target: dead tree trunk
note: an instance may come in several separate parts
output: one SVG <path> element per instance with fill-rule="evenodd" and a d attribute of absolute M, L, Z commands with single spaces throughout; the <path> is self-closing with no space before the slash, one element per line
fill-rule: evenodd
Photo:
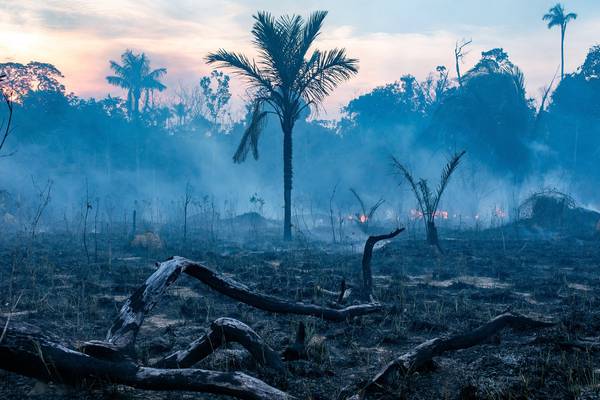
<path fill-rule="evenodd" d="M 76 385 L 88 382 L 103 382 L 109 384 L 120 384 L 147 390 L 177 390 L 229 395 L 243 399 L 256 400 L 270 399 L 275 400 L 293 399 L 289 395 L 255 378 L 239 372 L 220 372 L 198 369 L 163 369 L 144 367 L 126 359 L 112 360 L 92 356 L 67 348 L 55 338 L 45 334 L 38 328 L 32 325 L 2 320 L 0 322 L 5 327 L 0 344 L 0 368 L 19 374 L 47 382 Z"/>
<path fill-rule="evenodd" d="M 363 289 L 362 297 L 365 299 L 372 299 L 372 290 L 373 288 L 371 264 L 373 249 L 376 243 L 382 240 L 387 240 L 393 238 L 406 229 L 404 228 L 398 228 L 391 233 L 375 236 L 369 236 L 365 244 L 363 254 L 362 261 Z"/>
<path fill-rule="evenodd" d="M 405 375 L 417 371 L 430 364 L 433 358 L 441 355 L 445 352 L 468 348 L 484 343 L 501 330 L 507 327 L 521 330 L 550 327 L 555 325 L 555 323 L 541 321 L 529 318 L 522 315 L 510 312 L 506 312 L 494 318 L 483 325 L 472 331 L 447 338 L 434 338 L 423 343 L 389 363 L 356 394 L 347 400 L 362 400 L 368 392 L 376 387 L 383 386 L 390 383 L 392 376 Z"/>

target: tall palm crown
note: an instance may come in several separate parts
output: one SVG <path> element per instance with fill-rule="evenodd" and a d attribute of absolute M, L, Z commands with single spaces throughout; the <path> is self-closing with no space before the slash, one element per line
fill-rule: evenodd
<path fill-rule="evenodd" d="M 110 61 L 110 66 L 116 75 L 106 77 L 107 81 L 111 84 L 127 90 L 128 95 L 127 100 L 127 106 L 130 117 L 138 117 L 140 99 L 143 91 L 151 91 L 155 90 L 162 91 L 167 88 L 160 80 L 167 72 L 166 68 L 150 69 L 150 59 L 143 53 L 136 55 L 132 50 L 126 50 L 121 56 L 121 64 L 114 61 Z"/>
<path fill-rule="evenodd" d="M 253 109 L 251 117 L 234 157 L 234 162 L 239 163 L 245 160 L 248 153 L 252 151 L 254 158 L 258 158 L 258 140 L 269 113 L 278 116 L 284 136 L 284 193 L 285 207 L 284 238 L 291 239 L 290 197 L 292 174 L 292 130 L 302 111 L 308 107 L 318 108 L 325 97 L 330 94 L 337 85 L 358 72 L 358 59 L 348 58 L 344 49 L 334 49 L 325 51 L 315 50 L 309 52 L 322 27 L 327 11 L 318 11 L 311 14 L 307 20 L 297 15 L 288 15 L 275 18 L 268 12 L 258 12 L 254 17 L 255 22 L 252 31 L 253 43 L 258 50 L 258 59 L 252 60 L 243 54 L 227 51 L 223 49 L 208 55 L 206 59 L 208 63 L 231 69 L 236 74 L 246 79 L 253 92 Z"/>
<path fill-rule="evenodd" d="M 543 20 L 548 22 L 548 30 L 555 26 L 559 26 L 561 30 L 561 80 L 564 76 L 564 40 L 565 36 L 566 28 L 569 22 L 577 18 L 577 14 L 572 12 L 565 15 L 565 9 L 561 4 L 557 4 L 548 10 L 550 11 L 543 16 Z"/>

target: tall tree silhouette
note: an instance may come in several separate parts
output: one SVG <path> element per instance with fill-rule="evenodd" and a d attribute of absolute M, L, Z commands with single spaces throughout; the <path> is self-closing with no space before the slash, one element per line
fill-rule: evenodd
<path fill-rule="evenodd" d="M 564 42 L 566 29 L 567 25 L 571 20 L 575 20 L 577 17 L 577 13 L 571 13 L 565 14 L 565 10 L 563 6 L 559 3 L 549 9 L 549 12 L 543 16 L 543 20 L 548 22 L 548 30 L 555 26 L 559 26 L 561 31 L 561 81 L 564 76 Z"/>
<path fill-rule="evenodd" d="M 250 60 L 247 56 L 222 49 L 207 56 L 207 61 L 232 70 L 245 79 L 253 90 L 253 100 L 252 115 L 233 159 L 237 163 L 243 162 L 251 149 L 254 157 L 258 158 L 258 140 L 269 113 L 278 116 L 283 135 L 284 193 L 284 240 L 291 240 L 292 141 L 292 132 L 296 121 L 307 107 L 317 108 L 326 96 L 330 94 L 338 84 L 348 79 L 357 72 L 358 60 L 347 57 L 344 49 L 334 49 L 326 51 L 314 50 L 309 55 L 309 50 L 319 34 L 327 11 L 318 11 L 311 14 L 306 21 L 299 15 L 286 15 L 275 19 L 269 12 L 258 12 L 254 17 L 255 22 L 252 30 L 253 44 L 258 48 L 258 60 Z"/>
<path fill-rule="evenodd" d="M 127 90 L 127 106 L 129 117 L 133 119 L 138 119 L 140 100 L 143 92 L 153 91 L 155 90 L 162 91 L 167 88 L 160 80 L 167 72 L 166 68 L 150 69 L 150 60 L 144 53 L 136 54 L 131 50 L 126 50 L 121 56 L 121 64 L 114 61 L 110 61 L 110 68 L 114 71 L 115 75 L 105 77 L 109 83 Z"/>

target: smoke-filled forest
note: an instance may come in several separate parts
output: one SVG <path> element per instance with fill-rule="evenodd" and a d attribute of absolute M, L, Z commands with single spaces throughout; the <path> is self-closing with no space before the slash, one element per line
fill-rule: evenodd
<path fill-rule="evenodd" d="M 400 63 L 386 66 L 398 78 L 381 84 L 349 42 L 334 41 L 327 24 L 347 25 L 335 11 L 271 12 L 254 8 L 235 17 L 245 29 L 238 43 L 224 31 L 206 39 L 212 49 L 199 55 L 202 66 L 182 80 L 170 80 L 171 61 L 154 50 L 150 33 L 144 47 L 120 37 L 117 50 L 101 60 L 65 60 L 71 69 L 102 86 L 92 95 L 80 91 L 59 63 L 34 55 L 25 60 L 10 55 L 11 43 L 0 45 L 0 231 L 0 397 L 8 399 L 329 399 L 600 399 L 600 42 L 569 41 L 590 14 L 579 12 L 574 1 L 563 5 L 537 1 L 541 13 L 527 23 L 552 40 L 550 63 L 538 61 L 543 87 L 534 87 L 512 53 L 513 43 L 484 49 L 476 37 L 453 37 L 450 48 L 433 47 L 440 60 L 425 70 Z M 9 21 L 23 21 L 39 7 L 62 24 L 86 28 L 59 0 L 47 8 L 31 3 L 1 5 L 0 25 L 10 43 Z M 410 49 L 377 47 L 387 37 L 381 32 L 372 45 L 394 54 Z M 361 75 L 376 83 L 348 91 Z M 225 6 L 210 14 L 218 19 L 232 11 Z M 524 30 L 520 41 L 537 46 Z M 145 4 L 131 6 L 140 16 Z M 62 36 L 65 48 L 76 46 Z"/>

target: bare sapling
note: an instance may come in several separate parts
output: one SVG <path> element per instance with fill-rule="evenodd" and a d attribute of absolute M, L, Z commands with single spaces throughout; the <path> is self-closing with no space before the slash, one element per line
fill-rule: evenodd
<path fill-rule="evenodd" d="M 336 244 L 336 236 L 335 223 L 333 206 L 333 202 L 339 182 L 337 183 L 336 183 L 332 191 L 331 195 L 329 199 L 329 213 L 332 235 L 332 242 Z M 341 238 L 340 236 L 340 240 L 341 242 Z"/>
<path fill-rule="evenodd" d="M 192 189 L 190 184 L 189 181 L 186 184 L 186 186 L 183 204 L 184 217 L 183 224 L 183 239 L 184 245 L 186 244 L 187 240 L 187 225 L 188 211 L 190 203 L 192 199 Z"/>
<path fill-rule="evenodd" d="M 95 198 L 96 207 L 95 205 L 94 226 L 94 262 L 97 263 L 98 261 L 98 227 L 99 205 L 99 198 Z"/>
<path fill-rule="evenodd" d="M 84 249 L 86 256 L 87 262 L 89 265 L 90 259 L 89 252 L 87 244 L 87 223 L 89 212 L 92 208 L 92 204 L 89 198 L 89 190 L 87 180 L 86 181 L 86 196 L 84 208 L 83 235 L 83 243 Z"/>
<path fill-rule="evenodd" d="M 54 181 L 48 180 L 46 184 L 43 188 L 39 188 L 35 182 L 32 177 L 33 185 L 36 189 L 38 193 L 38 197 L 39 201 L 30 224 L 30 236 L 32 241 L 34 240 L 37 232 L 37 227 L 42 216 L 44 212 L 50 201 L 51 189 Z"/>

